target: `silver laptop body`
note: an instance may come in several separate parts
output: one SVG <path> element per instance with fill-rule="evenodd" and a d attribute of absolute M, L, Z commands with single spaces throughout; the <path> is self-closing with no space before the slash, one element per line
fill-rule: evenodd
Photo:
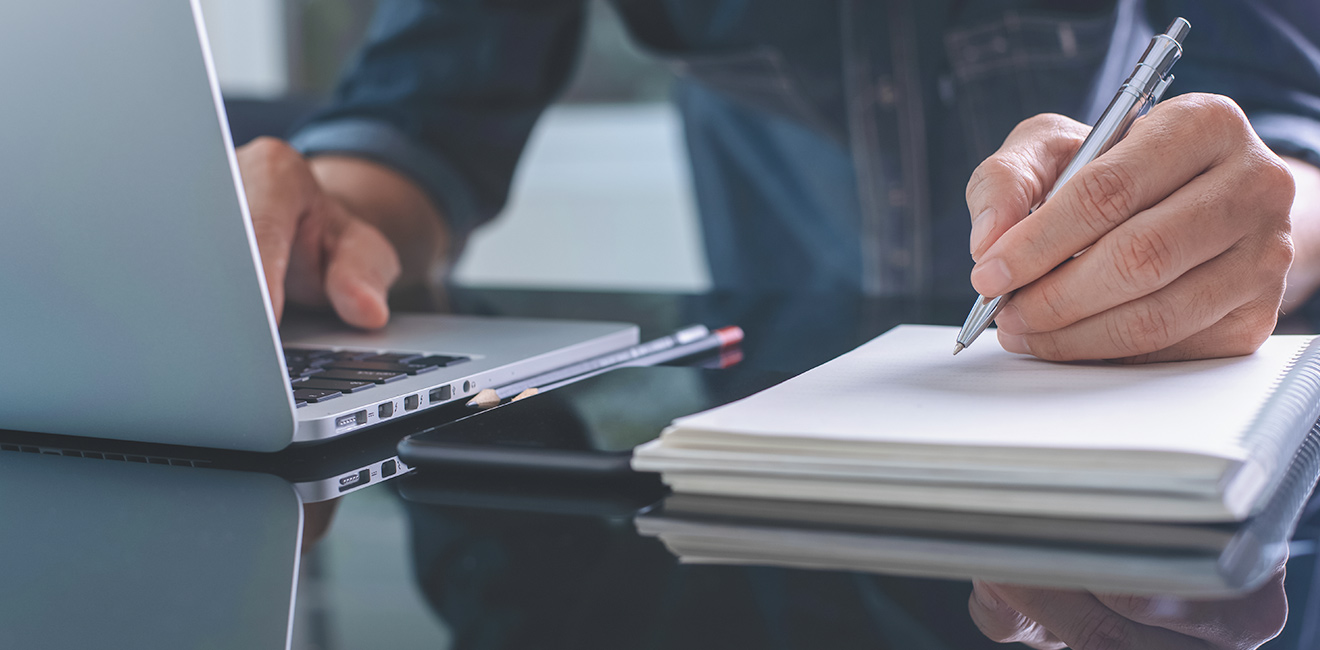
<path fill-rule="evenodd" d="M 634 344 L 638 333 L 632 325 L 487 319 L 398 314 L 384 332 L 359 332 L 328 322 L 285 322 L 283 346 L 456 355 L 472 360 L 304 407 L 295 405 L 215 76 L 197 0 L 46 0 L 0 3 L 0 360 L 0 429 L 270 452 L 296 442 L 327 439 L 474 394 L 479 391 Z"/>

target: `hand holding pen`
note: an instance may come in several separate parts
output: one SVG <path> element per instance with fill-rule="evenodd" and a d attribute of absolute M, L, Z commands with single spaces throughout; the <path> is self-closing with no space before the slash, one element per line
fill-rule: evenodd
<path fill-rule="evenodd" d="M 1059 115 L 1040 115 L 1020 123 L 997 152 L 976 168 L 966 194 L 973 220 L 971 253 L 977 263 L 970 278 L 982 296 L 1012 296 L 999 304 L 998 335 L 1004 349 L 1052 360 L 1115 358 L 1138 362 L 1241 355 L 1255 350 L 1273 330 L 1292 254 L 1289 220 L 1294 185 L 1285 163 L 1259 140 L 1240 108 L 1222 95 L 1188 94 L 1165 101 L 1132 125 L 1126 137 L 1071 166 L 1088 135 L 1086 126 Z"/>

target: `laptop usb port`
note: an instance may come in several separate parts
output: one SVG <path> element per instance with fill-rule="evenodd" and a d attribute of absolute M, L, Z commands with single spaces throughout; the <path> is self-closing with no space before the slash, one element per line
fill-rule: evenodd
<path fill-rule="evenodd" d="M 339 492 L 342 493 L 370 482 L 370 469 L 364 469 L 356 473 L 339 478 Z"/>

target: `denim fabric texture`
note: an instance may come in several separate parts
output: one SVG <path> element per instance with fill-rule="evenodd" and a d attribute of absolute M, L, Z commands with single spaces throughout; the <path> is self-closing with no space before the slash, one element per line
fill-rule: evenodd
<path fill-rule="evenodd" d="M 720 289 L 858 290 L 873 295 L 972 297 L 965 184 L 976 164 L 995 150 L 1018 121 L 1039 113 L 1056 112 L 1090 123 L 1100 114 L 1154 33 L 1181 15 L 1194 25 L 1169 96 L 1193 91 L 1225 94 L 1243 106 L 1263 139 L 1278 152 L 1320 162 L 1320 8 L 1311 0 L 616 0 L 612 2 L 641 48 L 669 62 L 681 78 L 673 96 L 684 120 L 713 283 Z M 349 153 L 382 162 L 415 179 L 439 205 L 459 241 L 503 208 L 518 159 L 538 117 L 570 80 L 583 36 L 586 5 L 582 0 L 382 0 L 363 51 L 344 78 L 332 105 L 298 130 L 292 142 L 307 154 Z"/>

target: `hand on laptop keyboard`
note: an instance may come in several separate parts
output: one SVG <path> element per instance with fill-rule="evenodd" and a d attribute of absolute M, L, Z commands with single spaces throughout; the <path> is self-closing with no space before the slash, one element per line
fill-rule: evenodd
<path fill-rule="evenodd" d="M 387 297 L 390 287 L 403 276 L 414 282 L 427 279 L 448 247 L 448 236 L 436 211 L 424 193 L 398 173 L 369 161 L 327 156 L 310 162 L 285 143 L 271 139 L 259 139 L 239 150 L 238 157 L 270 295 L 277 318 L 281 317 L 285 300 L 309 306 L 331 305 L 347 324 L 370 329 L 383 327 L 389 319 Z"/>
<path fill-rule="evenodd" d="M 380 353 L 365 351 L 339 351 L 319 349 L 285 348 L 284 353 L 295 398 L 299 406 L 305 403 L 315 403 L 335 398 L 347 393 L 356 393 L 376 386 L 467 361 L 468 357 L 411 353 Z"/>

